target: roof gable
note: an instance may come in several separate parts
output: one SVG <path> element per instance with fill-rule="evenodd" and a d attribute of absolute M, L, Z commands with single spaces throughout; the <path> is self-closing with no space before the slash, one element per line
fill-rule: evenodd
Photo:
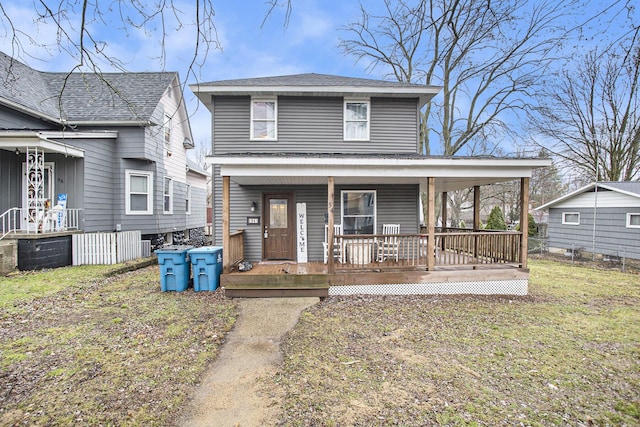
<path fill-rule="evenodd" d="M 58 123 L 141 122 L 149 121 L 161 98 L 178 73 L 172 72 L 115 73 L 57 73 L 37 71 L 0 52 L 0 77 L 2 81 L 0 88 L 0 102 L 18 110 Z"/>
<path fill-rule="evenodd" d="M 598 189 L 612 191 L 631 198 L 640 200 L 640 182 L 632 181 L 628 181 L 626 182 L 598 182 L 597 185 Z M 536 208 L 536 210 L 548 209 L 564 203 L 573 199 L 578 198 L 586 193 L 595 191 L 596 183 L 592 183 L 590 184 Z"/>

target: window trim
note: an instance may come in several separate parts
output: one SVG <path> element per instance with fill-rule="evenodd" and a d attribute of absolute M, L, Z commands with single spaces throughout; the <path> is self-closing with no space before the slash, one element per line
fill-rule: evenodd
<path fill-rule="evenodd" d="M 250 141 L 278 141 L 278 101 L 277 97 L 252 97 L 250 103 Z M 262 102 L 274 102 L 274 120 L 266 119 L 258 119 L 254 118 L 254 109 L 253 107 L 255 103 L 259 103 Z M 267 122 L 274 121 L 274 138 L 265 137 L 265 138 L 256 137 L 254 133 L 254 121 Z"/>
<path fill-rule="evenodd" d="M 343 105 L 343 140 L 348 141 L 370 141 L 371 117 L 371 103 L 370 98 L 344 98 Z M 363 138 L 347 138 L 347 105 L 350 104 L 355 104 L 355 103 L 359 104 L 363 104 L 363 103 L 367 105 L 366 132 L 366 136 Z M 362 122 L 360 121 L 348 121 L 351 122 Z"/>
<path fill-rule="evenodd" d="M 344 193 L 374 193 L 373 216 L 373 231 L 375 235 L 377 231 L 377 200 L 378 202 L 377 194 L 377 190 L 354 190 L 344 189 L 346 190 L 341 190 L 340 195 L 340 215 L 343 232 L 344 232 L 344 197 Z"/>
<path fill-rule="evenodd" d="M 170 177 L 166 176 L 163 180 L 163 187 L 162 191 L 163 197 L 163 214 L 173 214 L 173 205 L 174 197 L 173 184 L 174 180 Z M 165 210 L 165 198 L 169 196 L 169 210 Z M 167 180 L 169 181 L 168 195 L 165 191 Z"/>
<path fill-rule="evenodd" d="M 153 214 L 153 172 L 147 171 L 126 169 L 125 172 L 125 215 L 148 215 Z M 143 176 L 147 178 L 147 209 L 143 211 L 133 210 L 131 208 L 131 185 L 130 178 L 133 176 Z M 143 194 L 141 193 L 133 193 L 136 194 Z"/>
<path fill-rule="evenodd" d="M 562 212 L 562 224 L 565 225 L 580 225 L 580 213 L 578 212 Z M 570 222 L 566 220 L 566 216 L 568 215 L 577 215 L 577 222 Z"/>
<path fill-rule="evenodd" d="M 191 207 L 192 189 L 190 184 L 186 184 L 186 189 L 185 204 L 186 214 L 189 215 L 191 214 Z"/>
<path fill-rule="evenodd" d="M 631 224 L 631 220 L 632 216 L 640 216 L 640 212 L 629 212 L 631 213 L 627 213 L 626 218 L 627 218 L 626 223 L 626 227 L 629 228 L 640 228 L 640 225 L 635 225 Z"/>

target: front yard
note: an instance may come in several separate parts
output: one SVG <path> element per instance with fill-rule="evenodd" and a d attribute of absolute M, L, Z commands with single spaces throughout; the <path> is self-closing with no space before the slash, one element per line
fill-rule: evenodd
<path fill-rule="evenodd" d="M 536 260 L 532 265 L 529 297 L 331 297 L 307 310 L 285 340 L 284 363 L 276 377 L 264 378 L 264 391 L 285 390 L 281 416 L 274 424 L 291 426 L 400 425 L 640 425 L 640 276 Z M 235 302 L 224 299 L 221 292 L 160 293 L 158 266 L 111 277 L 109 267 L 76 267 L 0 278 L 0 425 L 172 425 L 237 318 Z"/>
<path fill-rule="evenodd" d="M 236 314 L 234 301 L 224 300 L 220 292 L 160 293 L 158 265 L 140 270 L 110 277 L 111 268 L 106 266 L 69 267 L 38 273 L 24 273 L 14 277 L 0 278 L 0 425 L 72 425 L 76 426 L 115 425 L 168 425 L 179 412 L 210 361 L 214 359 L 226 333 L 234 323 Z"/>
<path fill-rule="evenodd" d="M 552 262 L 535 261 L 531 265 L 530 295 L 526 297 L 379 297 L 331 298 L 305 312 L 285 344 L 285 363 L 275 382 L 286 389 L 286 397 L 282 425 L 362 426 L 497 425 L 584 425 L 640 425 L 640 276 L 564 265 Z"/>

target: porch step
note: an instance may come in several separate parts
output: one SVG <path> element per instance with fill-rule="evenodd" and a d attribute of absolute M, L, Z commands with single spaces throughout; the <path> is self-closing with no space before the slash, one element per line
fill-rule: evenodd
<path fill-rule="evenodd" d="M 263 298 L 286 297 L 318 297 L 323 298 L 328 297 L 329 286 L 321 288 L 276 288 L 252 287 L 225 287 L 225 296 L 231 298 Z"/>
<path fill-rule="evenodd" d="M 242 273 L 244 274 L 221 275 L 221 284 L 225 289 L 225 296 L 232 297 L 305 297 L 328 297 L 329 284 L 326 275 L 315 275 L 289 274 L 273 275 Z"/>

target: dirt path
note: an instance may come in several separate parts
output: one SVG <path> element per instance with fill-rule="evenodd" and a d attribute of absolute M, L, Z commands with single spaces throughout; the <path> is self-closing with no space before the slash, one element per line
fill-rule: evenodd
<path fill-rule="evenodd" d="M 302 310 L 318 302 L 319 298 L 266 298 L 264 299 L 246 299 L 239 301 L 240 315 L 234 329 L 230 332 L 218 358 L 206 373 L 202 383 L 195 393 L 188 407 L 178 421 L 178 425 L 183 427 L 238 426 L 242 427 L 274 425 L 280 409 L 280 394 L 271 390 L 266 392 L 261 383 L 261 379 L 275 372 L 282 359 L 280 344 L 282 338 L 296 323 Z"/>

